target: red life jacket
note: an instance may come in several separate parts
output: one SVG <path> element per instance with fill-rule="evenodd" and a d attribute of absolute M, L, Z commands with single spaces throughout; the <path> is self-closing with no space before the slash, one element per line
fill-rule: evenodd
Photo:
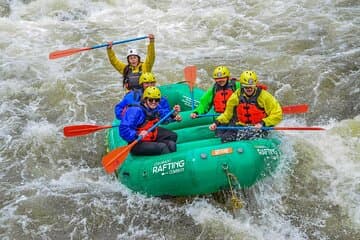
<path fill-rule="evenodd" d="M 263 108 L 262 108 L 258 105 L 257 100 L 262 90 L 261 88 L 257 88 L 256 91 L 251 97 L 247 98 L 244 95 L 243 90 L 241 90 L 241 94 L 239 98 L 239 100 L 240 104 L 238 105 L 236 109 L 238 121 L 241 121 L 242 123 L 249 124 L 253 125 L 261 122 L 263 118 L 267 116 Z"/>
<path fill-rule="evenodd" d="M 259 84 L 256 84 L 256 87 L 261 89 L 264 90 L 268 90 L 268 89 L 267 85 L 261 83 L 257 83 Z"/>
<path fill-rule="evenodd" d="M 218 113 L 222 113 L 224 112 L 226 107 L 226 103 L 228 99 L 231 95 L 236 89 L 236 85 L 235 80 L 231 79 L 230 79 L 225 86 L 221 87 L 220 85 L 216 84 L 214 84 L 213 89 L 213 101 L 214 111 Z"/>
<path fill-rule="evenodd" d="M 145 107 L 141 106 L 141 107 L 144 111 L 146 115 L 145 120 L 143 124 L 137 128 L 137 133 L 140 134 L 140 132 L 144 130 L 146 131 L 149 129 L 159 121 L 159 114 L 157 111 L 156 113 L 148 111 Z M 149 132 L 146 136 L 142 138 L 142 141 L 148 142 L 152 142 L 156 141 L 158 133 L 158 128 L 156 127 L 153 131 Z"/>

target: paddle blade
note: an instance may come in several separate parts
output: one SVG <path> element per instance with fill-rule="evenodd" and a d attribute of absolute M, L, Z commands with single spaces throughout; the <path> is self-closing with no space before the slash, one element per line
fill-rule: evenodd
<path fill-rule="evenodd" d="M 299 105 L 295 105 L 283 106 L 282 108 L 283 114 L 292 114 L 305 113 L 307 112 L 309 107 L 308 106 L 307 104 L 301 104 Z"/>
<path fill-rule="evenodd" d="M 107 126 L 89 125 L 74 125 L 70 126 L 65 126 L 63 130 L 65 138 L 66 137 L 74 137 L 79 136 L 86 135 L 91 133 L 102 129 L 110 128 L 113 126 Z"/>
<path fill-rule="evenodd" d="M 71 49 L 55 51 L 49 54 L 49 59 L 55 59 L 72 55 L 76 53 L 92 49 L 91 47 L 87 47 L 85 48 L 71 48 Z"/>
<path fill-rule="evenodd" d="M 109 174 L 113 173 L 120 165 L 124 162 L 133 146 L 137 143 L 137 140 L 133 142 L 130 145 L 117 148 L 114 150 L 110 152 L 105 156 L 104 156 L 102 160 L 102 164 L 106 172 Z"/>
<path fill-rule="evenodd" d="M 196 80 L 197 74 L 197 70 L 196 66 L 188 66 L 184 68 L 184 76 L 186 81 L 189 85 L 190 89 L 192 90 L 193 86 L 194 87 Z"/>

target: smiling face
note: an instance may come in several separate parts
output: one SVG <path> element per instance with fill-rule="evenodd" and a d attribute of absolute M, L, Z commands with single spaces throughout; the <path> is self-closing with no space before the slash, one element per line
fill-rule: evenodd
<path fill-rule="evenodd" d="M 128 61 L 131 66 L 136 67 L 139 63 L 139 57 L 136 55 L 132 55 L 128 56 Z"/>
<path fill-rule="evenodd" d="M 145 102 L 148 108 L 149 107 L 150 109 L 154 109 L 159 105 L 160 99 L 161 98 L 147 98 L 146 97 Z"/>
<path fill-rule="evenodd" d="M 243 87 L 244 91 L 247 96 L 250 96 L 254 94 L 256 87 L 254 86 L 250 86 L 246 87 Z"/>
<path fill-rule="evenodd" d="M 216 83 L 220 85 L 221 87 L 225 86 L 228 80 L 228 77 L 224 77 L 222 78 L 216 78 L 214 79 Z"/>

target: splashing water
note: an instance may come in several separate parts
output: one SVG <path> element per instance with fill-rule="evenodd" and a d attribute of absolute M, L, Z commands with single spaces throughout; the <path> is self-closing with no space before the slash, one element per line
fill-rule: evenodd
<path fill-rule="evenodd" d="M 188 1 L 129 1 L 97 1 L 13 0 L 0 2 L 0 73 L 0 120 L 0 182 L 0 238 L 6 239 L 260 239 L 360 239 L 360 170 L 360 124 L 359 37 L 360 5 L 354 0 L 288 1 Z M 183 81 L 182 69 L 188 65 L 196 65 L 198 69 L 197 86 L 205 89 L 212 85 L 211 74 L 216 65 L 227 65 L 233 76 L 238 78 L 242 71 L 252 68 L 283 105 L 308 103 L 311 111 L 305 115 L 287 116 L 281 124 L 285 126 L 305 126 L 320 125 L 328 130 L 320 132 L 281 132 L 283 157 L 277 173 L 240 193 L 246 206 L 234 215 L 210 196 L 189 198 L 184 201 L 145 197 L 132 192 L 104 173 L 100 161 L 105 151 L 103 131 L 85 137 L 65 139 L 62 134 L 62 128 L 67 125 L 79 123 L 109 124 L 113 118 L 113 108 L 123 95 L 120 75 L 109 63 L 105 49 L 97 49 L 54 60 L 48 60 L 49 53 L 58 50 L 91 46 L 103 43 L 143 36 L 151 33 L 155 34 L 156 60 L 153 70 L 160 84 Z M 119 58 L 124 57 L 129 47 L 137 48 L 144 57 L 148 40 L 113 46 Z"/>

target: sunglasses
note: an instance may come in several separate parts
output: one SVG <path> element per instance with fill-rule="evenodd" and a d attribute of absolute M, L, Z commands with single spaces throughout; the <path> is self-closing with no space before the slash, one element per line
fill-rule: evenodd
<path fill-rule="evenodd" d="M 158 102 L 156 103 L 160 102 L 160 98 L 148 98 L 147 100 L 150 102 Z"/>

